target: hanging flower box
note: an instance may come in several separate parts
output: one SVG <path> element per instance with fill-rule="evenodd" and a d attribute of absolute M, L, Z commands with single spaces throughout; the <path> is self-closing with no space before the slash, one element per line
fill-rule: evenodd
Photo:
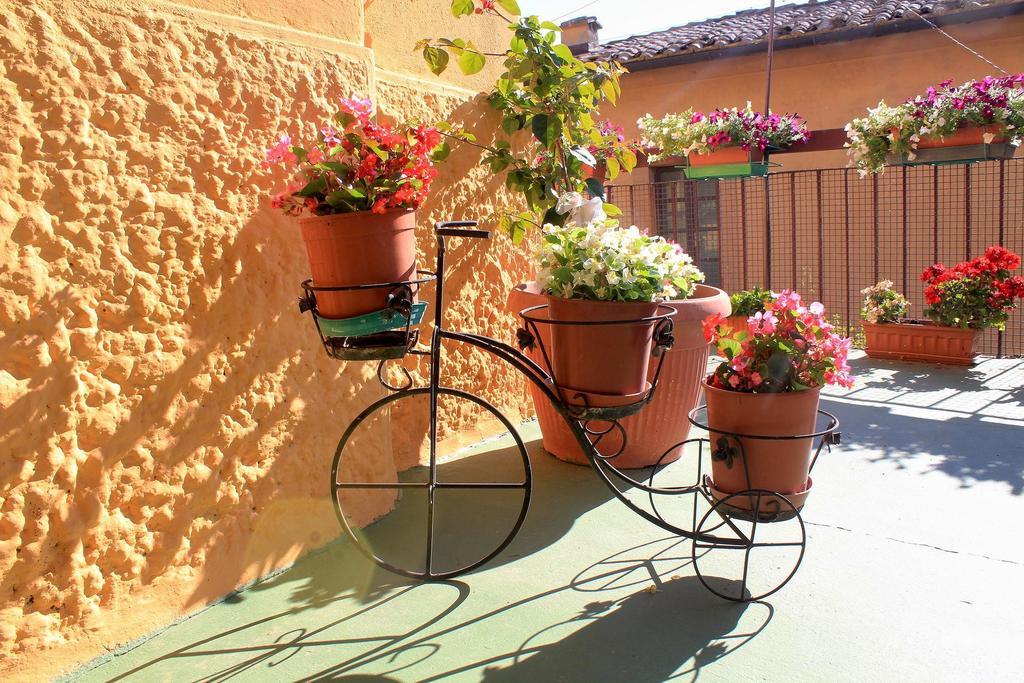
<path fill-rule="evenodd" d="M 767 172 L 768 164 L 764 162 L 764 154 L 759 150 L 745 150 L 737 145 L 718 148 L 707 153 L 691 153 L 687 158 L 687 165 L 684 169 L 684 173 L 688 179 L 720 178 L 729 177 L 757 177 L 764 176 Z"/>
<path fill-rule="evenodd" d="M 795 143 L 809 140 L 809 133 L 802 118 L 796 115 L 753 112 L 748 102 L 746 108 L 718 109 L 706 114 L 691 109 L 680 114 L 670 114 L 658 119 L 649 115 L 638 120 L 642 138 L 641 145 L 653 151 L 647 157 L 652 161 L 674 156 L 686 156 L 685 174 L 689 179 L 755 176 L 765 176 L 769 165 L 765 160 L 765 151 L 771 149 L 783 149 Z"/>
<path fill-rule="evenodd" d="M 864 174 L 882 172 L 885 164 L 913 165 L 962 163 L 1012 157 L 1021 140 L 1020 132 L 1024 123 L 1024 73 L 997 78 L 989 77 L 955 86 L 949 80 L 927 89 L 925 95 L 916 97 L 896 106 L 888 106 L 883 100 L 863 118 L 854 119 L 846 127 L 848 140 L 846 146 L 855 166 Z"/>
<path fill-rule="evenodd" d="M 918 141 L 916 151 L 901 154 L 891 153 L 887 155 L 886 160 L 889 164 L 898 164 L 913 165 L 967 163 L 975 161 L 1012 158 L 1016 151 L 1016 145 L 1007 141 L 1001 126 L 992 125 L 978 126 L 963 126 L 948 136 L 924 136 Z M 898 131 L 894 131 L 893 135 L 898 135 Z"/>

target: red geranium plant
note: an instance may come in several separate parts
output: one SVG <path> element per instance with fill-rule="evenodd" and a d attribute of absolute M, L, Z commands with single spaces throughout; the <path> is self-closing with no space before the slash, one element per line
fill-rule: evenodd
<path fill-rule="evenodd" d="M 719 313 L 704 320 L 704 333 L 707 341 L 715 343 L 718 351 L 725 359 L 707 379 L 711 386 L 732 391 L 754 393 L 773 393 L 801 391 L 823 387 L 829 383 L 851 388 L 853 381 L 847 359 L 851 341 L 834 332 L 833 327 L 826 319 L 823 305 L 817 301 L 805 306 L 799 294 L 790 290 L 772 295 L 763 312 L 758 312 L 748 318 L 749 331 L 733 329 Z"/>
<path fill-rule="evenodd" d="M 948 268 L 940 263 L 931 266 L 922 273 L 921 280 L 926 283 L 925 298 L 928 305 L 924 313 L 938 324 L 951 327 L 981 329 L 992 327 L 1003 330 L 1009 314 L 1016 307 L 1015 300 L 1024 297 L 1024 277 L 1010 273 L 1022 265 L 1020 255 L 1000 246 L 990 246 L 983 255 Z"/>
<path fill-rule="evenodd" d="M 283 134 L 277 144 L 267 150 L 264 168 L 279 164 L 293 166 L 297 173 L 285 190 L 273 196 L 272 207 L 282 209 L 287 215 L 299 215 L 306 211 L 315 215 L 368 211 L 383 213 L 390 209 L 416 209 L 424 201 L 437 171 L 432 162 L 432 154 L 442 141 L 437 129 L 423 125 L 388 124 L 375 120 L 371 100 L 353 97 L 340 99 L 339 110 L 319 132 L 316 141 L 306 146 L 294 144 L 289 134 Z"/>

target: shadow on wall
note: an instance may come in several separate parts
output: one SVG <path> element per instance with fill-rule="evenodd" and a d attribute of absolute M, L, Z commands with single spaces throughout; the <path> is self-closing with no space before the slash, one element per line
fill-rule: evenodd
<path fill-rule="evenodd" d="M 959 480 L 963 488 L 979 481 L 1004 482 L 1016 496 L 1024 493 L 1024 455 L 1020 443 L 1024 420 L 1024 387 L 1007 382 L 1010 373 L 1024 378 L 1024 362 L 1009 360 L 984 362 L 998 365 L 995 371 L 988 367 L 958 368 L 921 364 L 879 361 L 862 358 L 850 362 L 859 378 L 855 390 L 833 402 L 825 394 L 826 408 L 840 419 L 844 441 L 865 448 L 878 450 L 880 454 L 874 461 L 893 463 L 901 469 L 916 458 L 939 456 L 926 470 L 941 472 Z"/>
<path fill-rule="evenodd" d="M 248 283 L 249 294 L 231 300 L 257 299 L 271 293 L 280 326 L 294 328 L 306 353 L 293 358 L 282 378 L 288 382 L 287 405 L 277 403 L 247 437 L 252 444 L 267 437 L 267 428 L 299 401 L 308 406 L 320 406 L 309 419 L 318 422 L 327 419 L 334 429 L 324 430 L 322 424 L 294 423 L 280 434 L 280 449 L 260 477 L 252 482 L 252 500 L 267 501 L 267 513 L 254 522 L 254 537 L 248 539 L 212 532 L 205 553 L 204 573 L 214 579 L 203 582 L 189 600 L 190 605 L 204 604 L 218 598 L 242 582 L 262 574 L 294 557 L 294 547 L 315 548 L 341 532 L 328 499 L 330 464 L 337 442 L 350 420 L 384 393 L 373 378 L 376 363 L 345 363 L 343 376 L 322 379 L 339 365 L 322 354 L 311 320 L 298 314 L 295 302 L 305 266 L 303 247 L 291 224 L 264 211 L 243 230 L 260 236 L 260 256 L 299 262 L 288 269 L 265 269 L 269 276 L 263 283 Z M 490 243 L 478 240 L 451 240 L 447 262 L 446 316 L 449 326 L 514 339 L 514 319 L 503 312 L 509 263 L 515 263 L 507 238 L 497 235 Z M 436 251 L 433 221 L 473 217 L 477 192 L 487 206 L 500 195 L 504 180 L 489 173 L 467 193 L 465 176 L 480 175 L 478 149 L 461 144 L 444 163 L 429 200 L 418 212 L 417 238 L 419 267 L 433 270 Z M 522 377 L 481 351 L 452 344 L 442 367 L 445 383 L 484 396 L 504 411 L 518 410 L 525 394 Z M 393 439 L 396 455 L 402 442 L 423 444 L 427 431 L 426 421 L 397 412 L 375 437 L 361 441 L 366 450 L 356 453 L 356 473 L 364 473 L 364 480 L 390 481 L 395 474 L 390 453 Z M 471 130 L 493 130 L 499 120 L 481 96 L 458 106 L 449 118 Z M 480 413 L 474 411 L 442 414 L 441 439 L 474 424 Z M 408 357 L 404 362 L 417 384 L 426 384 L 429 365 L 423 357 Z M 272 343 L 255 355 L 264 368 L 283 361 L 288 352 Z M 354 520 L 363 525 L 388 508 L 388 501 L 379 498 Z M 254 315 L 247 333 L 261 337 L 262 319 Z M 213 415 L 196 434 L 205 434 L 217 424 Z M 395 464 L 400 470 L 416 464 L 402 456 Z M 431 324 L 421 325 L 421 339 L 429 341 Z M 422 294 L 432 301 L 433 285 Z M 308 353 L 320 356 L 310 365 Z M 454 216 L 454 207 L 467 207 Z M 187 447 L 201 447 L 198 440 Z M 315 441 L 306 435 L 317 432 Z"/>

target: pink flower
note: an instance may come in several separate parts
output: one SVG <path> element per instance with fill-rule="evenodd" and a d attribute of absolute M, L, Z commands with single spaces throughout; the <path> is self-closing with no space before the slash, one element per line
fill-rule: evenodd
<path fill-rule="evenodd" d="M 729 377 L 728 382 L 733 388 L 737 387 L 740 383 L 740 379 L 738 375 L 733 374 Z"/>
<path fill-rule="evenodd" d="M 819 302 L 815 301 L 810 305 L 809 309 L 810 313 L 816 316 L 820 316 L 824 314 L 825 309 L 823 304 Z"/>
<path fill-rule="evenodd" d="M 324 160 L 324 155 L 322 151 L 317 147 L 313 147 L 307 154 L 307 160 L 311 163 L 315 164 L 320 162 Z"/>
<path fill-rule="evenodd" d="M 787 289 L 776 295 L 775 303 L 777 308 L 780 310 L 797 310 L 801 305 L 801 296 L 793 290 L 789 290 Z"/>
<path fill-rule="evenodd" d="M 368 123 L 373 111 L 373 105 L 371 100 L 367 98 L 363 98 L 353 95 L 352 97 L 339 99 L 342 111 L 353 115 L 358 119 L 361 124 L 366 125 Z"/>
<path fill-rule="evenodd" d="M 752 333 L 756 335 L 765 335 L 772 334 L 775 330 L 779 320 L 773 313 L 767 311 L 765 312 L 759 312 L 748 318 L 747 322 Z"/>
<path fill-rule="evenodd" d="M 272 147 L 267 149 L 265 159 L 262 163 L 263 168 L 267 168 L 277 163 L 283 162 L 292 163 L 298 160 L 296 156 L 291 150 L 292 140 L 288 134 L 283 134 L 277 144 Z"/>

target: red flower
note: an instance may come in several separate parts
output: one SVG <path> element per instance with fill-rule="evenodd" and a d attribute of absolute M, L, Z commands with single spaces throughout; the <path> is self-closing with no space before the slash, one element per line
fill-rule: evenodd
<path fill-rule="evenodd" d="M 707 317 L 702 323 L 704 336 L 706 341 L 710 342 L 714 340 L 717 333 L 717 327 L 726 319 L 720 312 Z"/>

